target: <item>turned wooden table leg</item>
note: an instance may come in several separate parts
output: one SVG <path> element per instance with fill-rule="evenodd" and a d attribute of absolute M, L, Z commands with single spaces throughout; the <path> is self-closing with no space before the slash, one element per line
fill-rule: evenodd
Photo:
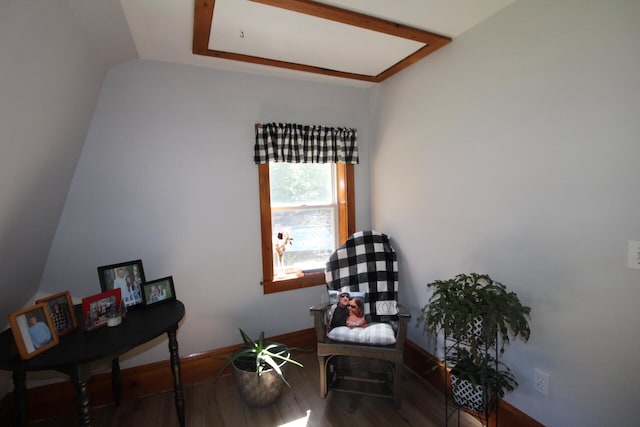
<path fill-rule="evenodd" d="M 119 360 L 120 359 L 116 358 L 112 360 L 112 392 L 114 400 L 116 406 L 119 406 L 121 399 L 121 378 L 120 371 Z"/>
<path fill-rule="evenodd" d="M 178 420 L 181 427 L 185 427 L 185 418 L 184 397 L 181 383 L 180 362 L 178 351 L 178 344 L 176 334 L 177 329 L 173 329 L 167 332 L 169 340 L 169 346 L 171 366 L 173 377 L 175 400 L 175 402 Z"/>
<path fill-rule="evenodd" d="M 91 426 L 90 407 L 90 400 L 88 388 L 88 370 L 81 366 L 73 368 L 71 375 L 71 379 L 76 389 L 76 403 L 78 414 L 78 425 L 84 427 Z"/>
<path fill-rule="evenodd" d="M 14 392 L 15 408 L 16 411 L 15 415 L 15 419 L 16 425 L 21 427 L 27 425 L 26 402 L 26 373 L 23 371 L 13 371 Z"/>

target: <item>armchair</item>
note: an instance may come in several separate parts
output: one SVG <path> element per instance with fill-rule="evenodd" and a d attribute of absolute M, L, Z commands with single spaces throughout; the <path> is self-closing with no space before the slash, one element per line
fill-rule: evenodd
<path fill-rule="evenodd" d="M 332 390 L 392 398 L 397 408 L 401 407 L 401 381 L 403 362 L 403 352 L 410 312 L 397 303 L 398 289 L 397 257 L 387 235 L 373 231 L 361 231 L 354 234 L 330 256 L 325 273 L 328 291 L 364 293 L 364 314 L 368 327 L 350 329 L 346 325 L 329 329 L 332 303 L 325 303 L 310 308 L 310 314 L 314 316 L 314 325 L 317 337 L 317 352 L 320 369 L 320 394 L 323 399 Z M 377 373 L 371 366 L 385 368 Z M 357 373 L 358 364 L 365 369 Z"/>

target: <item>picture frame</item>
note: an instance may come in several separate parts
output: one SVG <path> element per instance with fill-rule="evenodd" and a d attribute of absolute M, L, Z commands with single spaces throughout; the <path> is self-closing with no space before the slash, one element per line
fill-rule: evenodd
<path fill-rule="evenodd" d="M 145 278 L 143 266 L 141 260 L 133 260 L 131 261 L 98 267 L 98 273 L 100 281 L 101 289 L 104 292 L 117 288 L 121 289 L 122 299 L 125 305 L 128 311 L 144 304 L 142 294 L 142 287 L 145 282 Z"/>
<path fill-rule="evenodd" d="M 29 359 L 55 346 L 59 343 L 59 339 L 57 335 L 49 312 L 48 305 L 44 303 L 39 303 L 20 310 L 9 315 L 9 321 L 14 338 L 20 357 L 24 360 Z"/>
<path fill-rule="evenodd" d="M 174 300 L 176 299 L 175 289 L 172 276 L 168 276 L 163 278 L 147 282 L 143 286 L 143 297 L 145 306 L 150 306 Z"/>
<path fill-rule="evenodd" d="M 120 313 L 121 301 L 121 289 L 117 288 L 111 290 L 87 297 L 82 299 L 82 320 L 83 330 L 90 331 L 107 325 L 109 317 Z"/>
<path fill-rule="evenodd" d="M 77 329 L 77 322 L 73 302 L 69 291 L 64 291 L 38 300 L 37 299 L 36 304 L 45 303 L 48 307 L 50 316 L 57 334 L 59 338 L 64 336 Z"/>

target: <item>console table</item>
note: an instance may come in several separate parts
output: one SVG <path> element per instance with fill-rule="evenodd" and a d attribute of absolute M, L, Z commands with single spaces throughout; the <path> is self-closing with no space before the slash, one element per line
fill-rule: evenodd
<path fill-rule="evenodd" d="M 83 331 L 81 327 L 69 334 L 61 337 L 58 345 L 28 360 L 22 360 L 17 352 L 11 328 L 0 333 L 0 369 L 13 372 L 17 425 L 27 426 L 26 405 L 26 371 L 54 370 L 69 375 L 77 393 L 78 420 L 80 426 L 90 426 L 91 422 L 89 406 L 90 402 L 88 387 L 91 363 L 100 360 L 111 360 L 114 399 L 117 405 L 120 399 L 120 369 L 118 359 L 120 355 L 167 332 L 171 367 L 173 378 L 176 411 L 180 426 L 185 427 L 184 401 L 180 373 L 180 363 L 176 334 L 180 320 L 184 317 L 185 309 L 182 302 L 175 300 L 153 306 L 141 308 L 128 312 L 121 325 L 114 327 L 104 327 L 91 331 Z M 76 304 L 75 308 L 79 325 L 81 323 L 81 306 Z"/>

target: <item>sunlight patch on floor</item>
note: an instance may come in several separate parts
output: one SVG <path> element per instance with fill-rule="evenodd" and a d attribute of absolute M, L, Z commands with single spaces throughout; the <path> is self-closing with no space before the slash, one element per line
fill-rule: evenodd
<path fill-rule="evenodd" d="M 284 424 L 279 425 L 278 427 L 306 427 L 311 411 L 307 409 L 306 416 L 300 418 Z"/>

